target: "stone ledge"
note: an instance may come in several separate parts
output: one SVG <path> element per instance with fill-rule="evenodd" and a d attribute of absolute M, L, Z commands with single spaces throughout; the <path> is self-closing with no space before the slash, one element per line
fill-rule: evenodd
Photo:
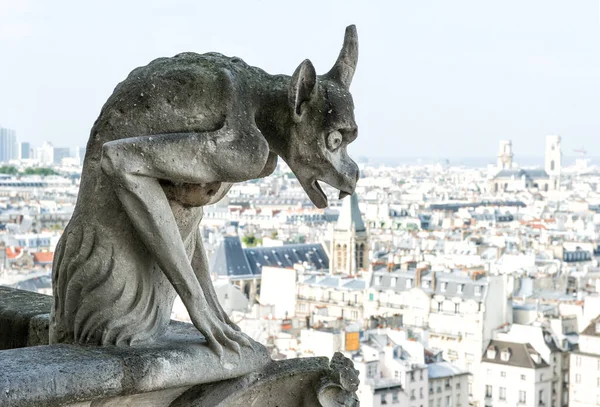
<path fill-rule="evenodd" d="M 261 344 L 253 342 L 252 348 L 243 347 L 240 355 L 226 350 L 221 360 L 207 347 L 201 334 L 190 324 L 172 321 L 167 334 L 158 342 L 153 345 L 125 347 L 105 347 L 70 345 L 63 344 L 22 347 L 32 343 L 48 343 L 47 326 L 52 297 L 0 287 L 0 345 L 15 348 L 0 351 L 0 406 L 42 406 L 62 405 L 155 392 L 167 391 L 176 396 L 191 386 L 234 378 L 259 370 L 271 361 L 266 350 Z M 19 328 L 17 332 L 10 331 L 15 327 Z"/>
<path fill-rule="evenodd" d="M 46 344 L 48 343 L 48 329 L 49 315 L 53 302 L 53 298 L 49 296 L 6 287 L 0 286 L 0 349 L 9 349 Z"/>

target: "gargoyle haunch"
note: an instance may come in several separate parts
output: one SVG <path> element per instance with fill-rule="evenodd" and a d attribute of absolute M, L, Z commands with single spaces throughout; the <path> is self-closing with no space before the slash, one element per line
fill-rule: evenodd
<path fill-rule="evenodd" d="M 346 29 L 343 47 L 332 69 L 318 77 L 310 60 L 303 61 L 291 76 L 269 74 L 240 60 L 215 53 L 202 54 L 184 53 L 171 58 L 160 58 L 131 72 L 108 99 L 92 129 L 84 162 L 79 195 L 73 216 L 58 244 L 53 267 L 53 288 L 55 303 L 51 313 L 50 343 L 74 343 L 123 345 L 152 342 L 166 330 L 176 294 L 180 296 L 194 324 L 217 354 L 222 355 L 224 347 L 236 351 L 250 341 L 229 319 L 219 304 L 210 277 L 199 228 L 204 206 L 219 201 L 234 183 L 270 175 L 275 168 L 278 156 L 285 160 L 314 204 L 320 208 L 327 206 L 327 198 L 319 184 L 323 182 L 339 189 L 341 198 L 353 193 L 358 177 L 358 168 L 345 149 L 357 136 L 353 102 L 349 89 L 357 63 L 358 45 L 355 26 Z"/>

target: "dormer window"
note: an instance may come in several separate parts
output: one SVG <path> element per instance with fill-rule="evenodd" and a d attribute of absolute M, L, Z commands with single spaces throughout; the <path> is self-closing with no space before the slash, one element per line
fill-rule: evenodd
<path fill-rule="evenodd" d="M 463 292 L 464 284 L 459 284 L 457 287 L 457 293 L 460 294 Z"/>
<path fill-rule="evenodd" d="M 446 282 L 442 282 L 441 285 L 441 292 L 445 292 L 447 289 L 447 287 L 448 283 Z"/>
<path fill-rule="evenodd" d="M 530 355 L 533 361 L 537 364 L 539 364 L 541 361 L 540 355 L 537 353 L 531 353 Z"/>
<path fill-rule="evenodd" d="M 479 286 L 475 286 L 474 289 L 474 294 L 479 296 L 480 294 L 481 296 L 481 290 L 482 292 L 481 288 L 483 287 Z"/>
<path fill-rule="evenodd" d="M 501 352 L 501 360 L 506 362 L 509 361 L 510 357 L 511 354 L 510 349 L 503 349 Z"/>
<path fill-rule="evenodd" d="M 377 276 L 376 283 L 377 285 L 381 285 L 382 281 L 382 276 Z"/>
<path fill-rule="evenodd" d="M 397 278 L 396 277 L 392 277 L 391 280 L 391 287 L 395 287 L 397 282 Z"/>
<path fill-rule="evenodd" d="M 493 347 L 491 347 L 487 349 L 487 355 L 486 355 L 488 359 L 495 359 L 496 355 L 496 349 Z"/>
<path fill-rule="evenodd" d="M 412 279 L 407 279 L 406 282 L 406 288 L 412 288 Z"/>

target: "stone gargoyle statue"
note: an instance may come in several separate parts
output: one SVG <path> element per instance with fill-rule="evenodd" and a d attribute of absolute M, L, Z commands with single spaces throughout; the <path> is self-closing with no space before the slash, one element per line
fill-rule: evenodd
<path fill-rule="evenodd" d="M 327 197 L 318 182 L 324 182 L 339 190 L 341 198 L 353 193 L 359 174 L 358 167 L 348 156 L 347 147 L 357 136 L 353 102 L 349 89 L 357 63 L 358 49 L 356 29 L 350 25 L 346 30 L 343 47 L 333 67 L 328 73 L 318 76 L 310 60 L 303 61 L 291 76 L 271 75 L 236 58 L 214 53 L 201 54 L 183 53 L 170 58 L 160 58 L 132 71 L 116 88 L 103 107 L 91 131 L 84 163 L 78 200 L 71 220 L 57 245 L 53 267 L 54 305 L 51 312 L 50 342 L 104 345 L 127 345 L 152 343 L 166 331 L 176 295 L 180 296 L 195 327 L 203 334 L 212 350 L 221 357 L 224 348 L 237 352 L 250 341 L 227 316 L 219 304 L 211 280 L 199 228 L 204 206 L 220 201 L 234 183 L 267 176 L 273 172 L 279 156 L 287 163 L 314 204 L 320 208 L 327 207 Z"/>

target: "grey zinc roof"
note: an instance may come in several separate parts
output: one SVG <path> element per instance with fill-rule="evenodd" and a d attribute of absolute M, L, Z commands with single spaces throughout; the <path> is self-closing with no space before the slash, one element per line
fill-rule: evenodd
<path fill-rule="evenodd" d="M 531 354 L 538 354 L 532 346 L 528 343 L 519 343 L 491 340 L 482 357 L 482 362 L 492 363 L 504 365 L 535 369 L 538 368 L 548 367 L 549 366 L 540 356 L 540 363 L 537 363 L 532 359 Z M 506 361 L 502 360 L 501 353 L 504 350 L 510 350 L 510 358 Z M 487 358 L 487 350 L 491 348 L 495 349 L 496 353 L 494 358 Z"/>
<path fill-rule="evenodd" d="M 549 177 L 544 169 L 506 169 L 502 170 L 495 175 L 494 179 L 507 178 L 520 178 L 524 176 L 531 179 L 548 179 Z"/>
<path fill-rule="evenodd" d="M 451 363 L 443 361 L 445 362 L 432 363 L 427 365 L 428 371 L 428 379 L 435 379 L 444 378 L 466 374 L 469 372 L 458 367 Z"/>
<path fill-rule="evenodd" d="M 210 260 L 209 266 L 210 271 L 220 276 L 224 276 L 235 277 L 253 275 L 252 271 L 240 242 L 240 238 L 237 236 L 226 236 L 223 240 L 217 247 Z"/>
<path fill-rule="evenodd" d="M 350 198 L 344 199 L 338 220 L 335 226 L 335 230 L 352 231 L 354 226 L 356 231 L 364 231 L 366 230 L 359 207 L 356 193 L 353 193 Z"/>
<path fill-rule="evenodd" d="M 293 244 L 274 247 L 268 247 L 248 248 L 244 249 L 245 254 L 253 274 L 261 274 L 263 266 L 290 268 L 297 264 L 301 264 L 306 262 L 316 270 L 324 270 L 329 268 L 329 259 L 322 245 L 320 244 Z"/>
<path fill-rule="evenodd" d="M 262 274 L 262 267 L 267 266 L 287 268 L 306 262 L 316 270 L 324 270 L 329 268 L 329 261 L 324 249 L 321 244 L 298 244 L 268 247 L 242 248 L 240 238 L 236 236 L 226 236 L 211 257 L 209 265 L 212 272 L 220 276 L 236 277 L 258 275 Z"/>
<path fill-rule="evenodd" d="M 484 277 L 477 280 L 473 280 L 464 272 L 457 270 L 450 272 L 435 272 L 436 282 L 435 293 L 449 297 L 454 296 L 481 301 L 487 293 L 488 280 Z M 388 272 L 384 270 L 374 272 L 373 274 L 371 287 L 379 291 L 392 290 L 396 292 L 400 292 L 407 291 L 416 286 L 416 274 L 415 270 Z M 428 271 L 423 271 L 421 275 L 421 284 L 420 288 L 429 293 L 433 293 L 431 288 L 432 272 Z M 410 288 L 405 284 L 408 279 L 412 280 Z M 429 282 L 429 287 L 422 286 L 424 281 Z M 480 287 L 480 294 L 476 294 L 476 286 Z M 392 287 L 392 282 L 395 277 L 397 283 Z M 459 286 L 461 286 L 461 292 L 459 292 Z M 446 283 L 444 287 L 442 283 Z"/>

